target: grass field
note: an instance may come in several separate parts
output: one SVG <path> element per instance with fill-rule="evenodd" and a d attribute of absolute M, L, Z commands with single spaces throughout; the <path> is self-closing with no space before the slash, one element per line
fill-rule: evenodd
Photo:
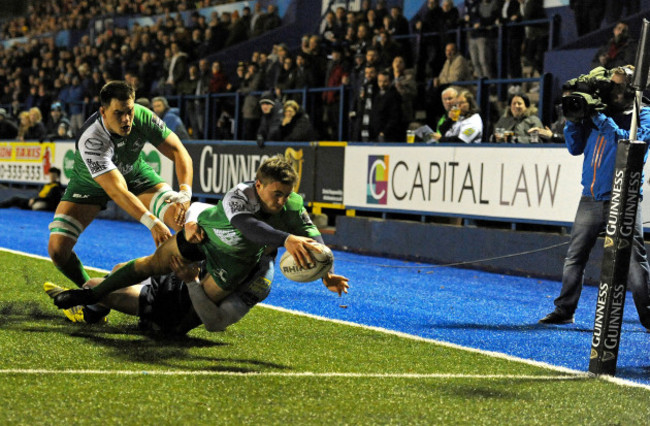
<path fill-rule="evenodd" d="M 248 316 L 222 334 L 207 333 L 201 326 L 182 339 L 164 340 L 139 333 L 136 318 L 112 312 L 106 325 L 88 326 L 68 322 L 41 290 L 44 280 L 65 281 L 49 261 L 0 251 L 1 288 L 0 320 L 0 424 L 280 424 L 648 424 L 650 413 L 650 390 L 607 380 L 589 378 L 582 374 L 490 355 L 388 332 L 334 322 L 262 306 L 254 308 Z"/>

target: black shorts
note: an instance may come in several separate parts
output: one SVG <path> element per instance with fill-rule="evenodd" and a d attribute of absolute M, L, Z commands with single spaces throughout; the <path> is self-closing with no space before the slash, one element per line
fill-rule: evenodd
<path fill-rule="evenodd" d="M 202 323 L 193 308 L 186 285 L 172 273 L 161 276 L 155 276 L 144 282 L 139 298 L 139 317 L 145 322 L 153 323 L 158 330 L 166 334 L 184 334 Z"/>

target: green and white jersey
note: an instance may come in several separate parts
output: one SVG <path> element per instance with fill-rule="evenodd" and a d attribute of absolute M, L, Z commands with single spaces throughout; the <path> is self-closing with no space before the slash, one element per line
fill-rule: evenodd
<path fill-rule="evenodd" d="M 301 236 L 314 237 L 321 234 L 313 224 L 305 208 L 302 197 L 295 192 L 291 193 L 282 210 L 278 214 L 270 215 L 263 212 L 255 188 L 255 183 L 251 181 L 238 184 L 235 188 L 231 189 L 216 206 L 199 203 L 193 203 L 187 213 L 188 221 L 196 221 L 206 233 L 206 239 L 199 245 L 206 258 L 208 271 L 222 288 L 227 289 L 240 284 L 254 265 L 258 262 L 266 245 L 253 242 L 243 236 L 241 232 L 231 224 L 231 219 L 237 215 L 248 214 L 278 230 Z"/>
<path fill-rule="evenodd" d="M 163 121 L 150 110 L 138 104 L 134 104 L 134 118 L 130 134 L 125 137 L 120 137 L 110 133 L 104 124 L 101 114 L 97 112 L 90 117 L 85 123 L 76 142 L 76 150 L 74 160 L 74 168 L 70 181 L 77 181 L 86 185 L 99 186 L 93 179 L 116 168 L 125 178 L 129 182 L 130 175 L 135 175 L 139 166 L 146 163 L 140 152 L 147 141 L 157 147 L 172 132 L 165 125 Z"/>

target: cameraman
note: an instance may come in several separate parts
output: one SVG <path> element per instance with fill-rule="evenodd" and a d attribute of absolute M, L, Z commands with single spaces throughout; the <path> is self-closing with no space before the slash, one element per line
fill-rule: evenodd
<path fill-rule="evenodd" d="M 627 66 L 613 69 L 609 71 L 602 67 L 592 70 L 589 74 L 567 82 L 564 89 L 572 91 L 571 95 L 563 96 L 563 106 L 567 121 L 564 131 L 567 148 L 573 156 L 584 154 L 582 177 L 583 190 L 573 226 L 564 266 L 561 292 L 554 302 L 556 309 L 540 320 L 541 324 L 566 324 L 574 322 L 574 313 L 577 307 L 583 284 L 584 271 L 591 251 L 599 235 L 605 227 L 609 210 L 618 139 L 629 139 L 634 93 L 630 85 L 633 67 Z M 650 273 L 643 236 L 641 208 L 639 203 L 637 214 L 628 280 L 642 325 L 650 331 L 650 299 L 649 295 Z M 640 112 L 637 140 L 650 141 L 650 108 L 644 107 Z M 647 148 L 644 163 L 647 158 Z"/>

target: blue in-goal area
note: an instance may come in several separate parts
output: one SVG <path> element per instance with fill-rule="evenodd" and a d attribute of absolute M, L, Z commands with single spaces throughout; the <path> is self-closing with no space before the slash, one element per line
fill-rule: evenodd
<path fill-rule="evenodd" d="M 553 300 L 559 293 L 561 282 L 494 274 L 475 270 L 444 267 L 335 251 L 335 271 L 350 278 L 350 292 L 341 298 L 326 289 L 320 282 L 300 283 L 289 281 L 277 271 L 271 293 L 264 303 L 329 318 L 392 330 L 487 351 L 491 351 L 587 372 L 598 288 L 585 286 L 576 317 L 576 324 L 560 326 L 544 326 L 536 322 L 553 308 Z M 76 251 L 85 265 L 109 270 L 117 263 L 152 253 L 155 248 L 148 230 L 136 222 L 123 222 L 97 219 L 91 224 L 78 241 Z M 639 323 L 631 294 L 627 294 L 617 372 L 618 377 L 650 385 L 650 335 Z M 0 213 L 0 247 L 47 256 L 48 225 L 53 213 L 2 209 Z"/>

